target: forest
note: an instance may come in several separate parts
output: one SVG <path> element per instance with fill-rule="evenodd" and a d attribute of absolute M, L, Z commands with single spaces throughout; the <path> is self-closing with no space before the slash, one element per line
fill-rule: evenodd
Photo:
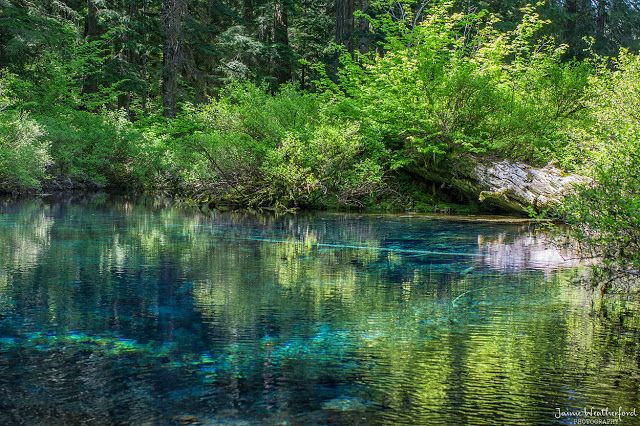
<path fill-rule="evenodd" d="M 636 0 L 553 0 L 532 4 L 520 0 L 478 1 L 405 0 L 0 0 L 0 192 L 15 195 L 74 190 L 154 191 L 200 205 L 285 211 L 308 209 L 475 213 L 483 211 L 526 214 L 566 222 L 589 256 L 601 259 L 599 271 L 608 277 L 637 276 L 640 266 L 640 2 Z M 548 203 L 519 201 L 515 206 L 507 191 L 480 191 L 468 179 L 480 165 L 489 172 L 498 165 L 515 166 L 526 176 L 551 170 L 555 180 L 572 179 L 571 191 Z"/>

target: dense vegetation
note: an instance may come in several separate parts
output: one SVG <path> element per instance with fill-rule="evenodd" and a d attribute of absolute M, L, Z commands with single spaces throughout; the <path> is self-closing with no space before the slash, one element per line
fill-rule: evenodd
<path fill-rule="evenodd" d="M 598 78 L 594 78 L 589 88 L 588 106 L 593 122 L 577 136 L 589 154 L 590 161 L 580 171 L 593 178 L 593 183 L 578 190 L 577 194 L 569 198 L 562 209 L 563 218 L 572 225 L 573 234 L 582 244 L 585 255 L 599 259 L 596 269 L 596 277 L 604 293 L 615 281 L 634 281 L 638 277 L 640 269 L 640 114 L 640 57 L 624 52 L 615 60 L 613 69 L 603 70 Z"/>
<path fill-rule="evenodd" d="M 282 209 L 299 208 L 357 208 L 439 210 L 454 202 L 475 206 L 475 201 L 441 188 L 417 171 L 446 169 L 451 159 L 467 155 L 517 160 L 540 166 L 552 162 L 567 172 L 588 176 L 591 180 L 555 212 L 574 225 L 577 235 L 603 258 L 607 273 L 635 273 L 640 266 L 639 121 L 640 77 L 640 5 L 634 0 L 552 1 L 532 7 L 518 0 L 445 2 L 369 0 L 247 0 L 242 1 L 160 0 L 55 0 L 43 2 L 0 0 L 0 191 L 14 193 L 84 188 L 151 189 L 208 204 Z"/>

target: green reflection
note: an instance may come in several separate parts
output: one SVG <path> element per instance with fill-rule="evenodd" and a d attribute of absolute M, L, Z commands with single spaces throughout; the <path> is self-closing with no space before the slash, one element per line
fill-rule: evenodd
<path fill-rule="evenodd" d="M 4 205 L 0 219 L 0 366 L 3 388 L 14 390 L 4 396 L 24 413 L 45 403 L 32 392 L 61 383 L 51 395 L 63 417 L 72 412 L 101 412 L 105 399 L 126 407 L 113 418 L 124 423 L 140 416 L 158 420 L 186 414 L 212 420 L 212 413 L 228 412 L 227 420 L 301 419 L 309 423 L 364 421 L 368 424 L 553 424 L 556 407 L 566 410 L 588 406 L 632 409 L 638 406 L 640 316 L 637 304 L 619 299 L 603 303 L 586 291 L 569 284 L 573 269 L 527 225 L 471 224 L 416 218 L 339 215 L 260 216 L 247 213 L 203 214 L 157 200 L 101 199 L 26 201 Z M 71 405 L 68 393 L 87 391 L 82 406 Z M 87 389 L 101 382 L 105 393 L 95 395 Z M 123 376 L 133 385 L 116 387 Z M 59 374 L 58 382 L 47 379 L 47 374 Z"/>

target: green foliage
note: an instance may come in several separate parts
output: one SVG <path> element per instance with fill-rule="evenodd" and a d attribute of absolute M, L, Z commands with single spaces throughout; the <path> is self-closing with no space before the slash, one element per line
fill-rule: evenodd
<path fill-rule="evenodd" d="M 21 192 L 39 189 L 42 181 L 46 175 L 46 168 L 50 161 L 47 142 L 43 137 L 44 133 L 38 124 L 26 114 L 17 114 L 4 111 L 0 111 L 0 192 Z"/>
<path fill-rule="evenodd" d="M 148 140 L 160 140 L 169 161 L 159 165 L 164 170 L 159 173 L 160 185 L 178 185 L 181 193 L 205 202 L 281 209 L 305 207 L 363 206 L 370 203 L 383 190 L 385 152 L 381 144 L 363 139 L 357 122 L 345 120 L 335 115 L 332 106 L 325 97 L 302 92 L 290 86 L 284 88 L 276 95 L 269 94 L 266 89 L 250 84 L 237 84 L 227 88 L 219 99 L 194 110 L 187 110 L 168 127 L 156 127 L 158 131 L 148 134 Z"/>
<path fill-rule="evenodd" d="M 51 153 L 54 163 L 51 172 L 54 179 L 63 186 L 98 187 L 111 186 L 121 188 L 133 188 L 140 185 L 139 171 L 133 165 L 134 160 L 138 155 L 142 137 L 125 118 L 122 114 L 115 112 L 106 112 L 98 114 L 61 108 L 53 115 L 35 117 L 45 130 L 51 145 Z"/>
<path fill-rule="evenodd" d="M 560 151 L 566 138 L 565 130 L 583 107 L 583 94 L 591 69 L 588 63 L 562 62 L 563 47 L 546 38 L 537 39 L 536 35 L 545 23 L 532 8 L 525 9 L 523 20 L 511 31 L 498 30 L 499 18 L 485 13 L 467 14 L 454 13 L 450 3 L 441 3 L 427 12 L 428 18 L 418 24 L 401 22 L 386 14 L 373 22 L 386 33 L 385 54 L 353 57 L 344 54 L 338 94 L 345 112 L 362 120 L 369 131 L 382 134 L 387 146 L 402 151 L 408 160 L 420 164 L 436 157 L 462 152 L 495 153 L 538 163 L 549 161 Z"/>
<path fill-rule="evenodd" d="M 336 205 L 364 207 L 368 197 L 374 197 L 381 186 L 384 174 L 383 166 L 377 161 L 365 155 L 365 147 L 358 132 L 358 124 L 340 122 L 342 123 L 323 123 L 313 129 L 306 139 L 301 135 L 290 134 L 281 142 L 277 148 L 269 153 L 264 168 L 269 186 L 286 204 L 312 206 L 323 197 L 335 197 Z"/>
<path fill-rule="evenodd" d="M 516 1 L 477 3 L 491 11 L 479 10 L 469 3 L 406 1 L 358 2 L 367 11 L 355 11 L 350 44 L 331 46 L 336 22 L 331 2 L 268 1 L 213 3 L 206 9 L 199 1 L 188 1 L 178 74 L 181 115 L 172 121 L 159 117 L 162 41 L 159 3 L 140 8 L 137 3 L 103 4 L 97 13 L 91 34 L 82 26 L 90 21 L 86 5 L 66 8 L 59 2 L 21 7 L 17 2 L 2 0 L 7 5 L 0 14 L 0 58 L 8 64 L 1 81 L 6 92 L 0 98 L 3 162 L 25 167 L 3 167 L 3 192 L 48 185 L 55 187 L 88 187 L 159 188 L 203 202 L 283 209 L 301 207 L 372 207 L 402 200 L 402 206 L 424 210 L 439 206 L 438 190 L 428 182 L 419 191 L 411 190 L 415 168 L 441 169 L 456 156 L 486 155 L 543 164 L 554 161 L 564 169 L 594 175 L 598 183 L 581 194 L 586 200 L 598 196 L 623 199 L 633 214 L 633 178 L 636 129 L 632 117 L 618 112 L 620 108 L 636 111 L 635 55 L 623 53 L 614 72 L 605 68 L 606 59 L 567 60 L 576 53 L 548 35 L 569 38 L 545 18 L 556 14 L 561 26 L 565 23 L 553 4 L 536 9 Z M 274 80 L 292 60 L 291 83 L 276 88 Z M 321 81 L 310 81 L 322 69 L 329 70 Z M 276 10 L 280 20 L 277 38 L 273 20 Z M 615 174 L 624 182 L 604 184 Z M 591 48 L 600 49 L 601 33 Z M 335 51 L 341 54 L 340 67 L 336 67 Z M 441 198 L 453 203 L 461 200 L 455 196 Z M 575 223 L 588 223 L 590 219 L 575 219 Z"/>
<path fill-rule="evenodd" d="M 149 158 L 141 153 L 145 146 L 143 136 L 126 118 L 123 112 L 104 111 L 97 113 L 74 109 L 75 99 L 68 95 L 73 92 L 64 83 L 69 81 L 58 68 L 53 67 L 46 71 L 51 76 L 60 76 L 49 83 L 53 86 L 48 91 L 44 88 L 34 89 L 33 83 L 6 72 L 0 80 L 0 171 L 1 180 L 0 192 L 17 192 L 41 188 L 43 184 L 55 189 L 91 188 L 108 186 L 122 188 L 131 188 L 141 186 L 150 167 L 146 162 Z M 60 87 L 53 89 L 56 82 L 60 83 Z"/>
<path fill-rule="evenodd" d="M 274 148 L 288 133 L 305 133 L 320 120 L 319 112 L 323 107 L 323 100 L 316 95 L 299 91 L 290 85 L 284 87 L 275 96 L 269 93 L 266 87 L 262 87 L 251 84 L 238 84 L 229 85 L 221 94 L 218 100 L 203 106 L 199 115 L 199 121 L 208 127 L 219 129 L 226 132 L 243 134 L 253 139 Z"/>
<path fill-rule="evenodd" d="M 45 54 L 40 58 L 26 66 L 20 73 L 20 77 L 8 76 L 7 83 L 17 98 L 21 100 L 20 108 L 34 112 L 51 110 L 63 106 L 70 108 L 77 106 L 81 90 L 74 78 L 73 62 L 67 62 L 53 54 Z"/>
<path fill-rule="evenodd" d="M 79 18 L 78 13 L 61 1 L 29 2 L 2 0 L 0 4 L 0 64 L 18 69 L 25 67 L 46 55 L 54 53 L 63 57 L 69 58 L 70 50 L 73 50 L 77 37 L 77 27 L 73 24 Z"/>
<path fill-rule="evenodd" d="M 564 213 L 573 227 L 574 233 L 589 254 L 601 260 L 599 271 L 605 273 L 607 278 L 640 274 L 640 116 L 640 57 L 623 51 L 615 64 L 615 70 L 605 70 L 598 76 L 593 78 L 591 86 L 591 106 L 595 124 L 582 134 L 583 142 L 590 147 L 592 153 L 589 168 L 584 170 L 595 179 L 567 201 Z"/>
<path fill-rule="evenodd" d="M 21 192 L 39 189 L 42 181 L 46 176 L 46 169 L 50 162 L 49 143 L 43 138 L 44 133 L 41 127 L 26 113 L 21 113 L 11 110 L 14 95 L 9 91 L 6 79 L 0 79 L 0 192 Z"/>

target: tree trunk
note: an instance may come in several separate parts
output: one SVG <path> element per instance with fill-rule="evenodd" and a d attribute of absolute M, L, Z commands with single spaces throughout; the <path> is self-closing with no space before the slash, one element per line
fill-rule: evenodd
<path fill-rule="evenodd" d="M 86 15 L 84 34 L 87 41 L 95 41 L 100 35 L 97 16 L 98 10 L 97 6 L 94 0 L 87 0 L 87 17 Z M 96 93 L 98 90 L 98 86 L 96 77 L 92 75 L 84 76 L 84 80 L 82 89 L 83 93 Z"/>
<path fill-rule="evenodd" d="M 125 92 L 127 93 L 122 93 L 118 95 L 117 101 L 118 105 L 118 109 L 124 109 L 124 110 L 126 114 L 129 118 L 133 118 L 131 110 L 131 106 L 132 96 L 131 92 Z"/>
<path fill-rule="evenodd" d="M 277 56 L 274 65 L 276 79 L 278 84 L 282 84 L 292 79 L 292 68 L 288 32 L 288 17 L 286 8 L 282 1 L 276 1 L 274 6 L 274 41 L 276 48 Z"/>
<path fill-rule="evenodd" d="M 577 4 L 577 0 L 566 0 L 565 5 L 566 20 L 565 33 L 565 41 L 572 41 L 576 34 L 576 30 L 577 10 L 578 12 Z"/>
<path fill-rule="evenodd" d="M 99 35 L 98 22 L 97 17 L 98 9 L 96 4 L 94 0 L 87 0 L 87 15 L 85 23 L 85 37 L 91 40 L 96 39 Z"/>
<path fill-rule="evenodd" d="M 254 16 L 254 4 L 253 0 L 243 0 L 243 20 L 246 28 L 250 30 L 253 28 Z"/>
<path fill-rule="evenodd" d="M 123 43 L 122 60 L 120 63 L 120 74 L 126 78 L 129 78 L 130 71 L 126 68 L 137 69 L 139 62 L 139 56 L 136 50 L 131 48 L 131 41 L 133 37 L 132 32 L 128 31 L 123 36 Z M 125 91 L 118 96 L 118 109 L 124 109 L 127 115 L 130 119 L 133 118 L 131 107 L 133 97 L 133 93 L 129 85 L 124 86 Z M 139 22 L 140 18 L 138 14 L 137 2 L 134 0 L 129 0 L 123 11 L 131 22 Z M 125 63 L 130 65 L 130 67 L 124 66 Z"/>
<path fill-rule="evenodd" d="M 335 37 L 336 43 L 344 45 L 351 53 L 353 50 L 353 43 L 352 36 L 354 28 L 354 0 L 336 0 L 336 33 Z"/>
<path fill-rule="evenodd" d="M 163 0 L 163 19 L 164 31 L 163 64 L 162 84 L 163 94 L 163 116 L 172 118 L 176 116 L 176 109 L 178 82 L 178 74 L 180 69 L 181 59 L 181 45 L 182 27 L 185 10 L 184 0 Z"/>
<path fill-rule="evenodd" d="M 597 0 L 596 19 L 596 33 L 598 41 L 604 42 L 605 32 L 605 26 L 606 24 L 608 7 L 607 0 Z"/>
<path fill-rule="evenodd" d="M 148 110 L 148 102 L 149 94 L 150 78 L 147 67 L 147 59 L 149 54 L 149 50 L 147 46 L 144 50 L 140 56 L 140 68 L 141 74 L 144 84 L 142 89 L 141 98 L 141 106 L 143 115 L 147 116 Z M 148 28 L 147 21 L 148 23 L 147 14 L 147 0 L 142 0 L 141 3 L 142 27 L 142 31 L 146 33 Z"/>
<path fill-rule="evenodd" d="M 358 45 L 360 53 L 365 53 L 369 51 L 370 39 L 370 33 L 369 24 L 368 20 L 363 18 L 359 18 L 358 23 Z M 359 10 L 365 13 L 368 11 L 369 4 L 369 0 L 359 0 Z"/>
<path fill-rule="evenodd" d="M 412 172 L 430 181 L 440 183 L 444 186 L 465 196 L 472 201 L 478 201 L 484 205 L 507 211 L 521 213 L 527 213 L 531 210 L 539 212 L 546 209 L 552 208 L 571 192 L 575 185 L 588 183 L 588 179 L 578 175 L 566 174 L 552 165 L 548 165 L 542 168 L 536 168 L 524 163 L 468 156 L 457 159 L 445 169 L 431 168 L 414 168 Z"/>

